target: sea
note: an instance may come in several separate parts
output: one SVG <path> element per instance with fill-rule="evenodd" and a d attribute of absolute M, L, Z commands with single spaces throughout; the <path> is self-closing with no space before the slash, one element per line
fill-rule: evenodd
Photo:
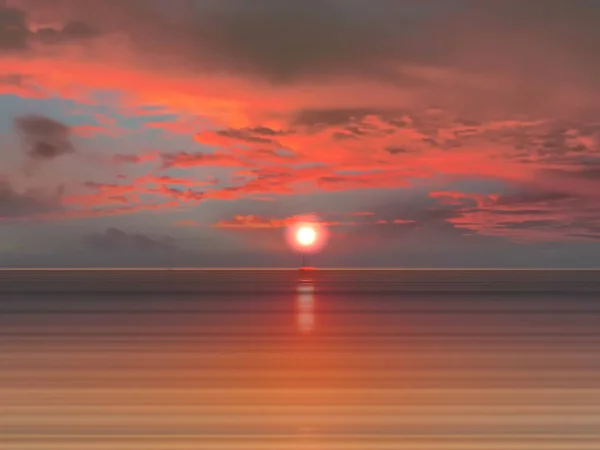
<path fill-rule="evenodd" d="M 0 270 L 0 449 L 5 450 L 541 450 L 600 450 L 600 270 L 293 270 L 95 269 L 40 270 Z"/>

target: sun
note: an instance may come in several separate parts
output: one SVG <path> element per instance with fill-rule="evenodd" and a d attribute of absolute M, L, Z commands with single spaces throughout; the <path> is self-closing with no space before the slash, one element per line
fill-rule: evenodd
<path fill-rule="evenodd" d="M 307 247 L 313 245 L 317 240 L 317 231 L 313 227 L 306 225 L 299 227 L 296 231 L 295 237 L 297 242 L 302 246 Z"/>
<path fill-rule="evenodd" d="M 295 216 L 286 228 L 285 233 L 286 239 L 289 246 L 296 251 L 305 255 L 311 253 L 319 253 L 324 247 L 328 238 L 328 231 L 324 222 L 314 215 Z"/>

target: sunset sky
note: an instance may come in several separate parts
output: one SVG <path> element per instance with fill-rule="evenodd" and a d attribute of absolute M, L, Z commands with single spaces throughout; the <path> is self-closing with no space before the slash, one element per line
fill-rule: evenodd
<path fill-rule="evenodd" d="M 293 266 L 299 262 L 285 241 L 285 227 L 299 215 L 316 213 L 331 231 L 328 245 L 314 261 L 319 266 L 474 267 L 600 267 L 600 2 L 593 0 L 55 0 L 0 1 L 0 266 Z"/>

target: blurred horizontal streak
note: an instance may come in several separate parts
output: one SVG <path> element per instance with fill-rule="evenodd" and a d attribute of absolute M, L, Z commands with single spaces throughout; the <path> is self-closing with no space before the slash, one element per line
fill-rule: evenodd
<path fill-rule="evenodd" d="M 180 416 L 184 418 L 190 417 L 202 422 L 206 416 L 218 421 L 220 416 L 228 418 L 239 416 L 249 420 L 256 420 L 260 417 L 283 416 L 297 417 L 309 414 L 314 418 L 334 416 L 354 420 L 366 417 L 366 422 L 377 416 L 392 416 L 404 425 L 422 416 L 426 416 L 427 420 L 441 418 L 441 425 L 447 416 L 452 416 L 455 421 L 461 417 L 477 416 L 473 423 L 498 416 L 510 416 L 510 420 L 524 418 L 524 423 L 536 416 L 533 420 L 542 420 L 547 416 L 569 416 L 570 421 L 590 420 L 597 423 L 600 412 L 600 405 L 562 405 L 552 404 L 530 405 L 516 403 L 505 405 L 424 405 L 348 404 L 280 404 L 262 405 L 257 401 L 254 402 L 223 405 L 209 403 L 195 406 L 161 405 L 160 414 L 149 410 L 148 406 L 159 405 L 95 405 L 91 404 L 74 406 L 70 405 L 9 405 L 1 407 L 0 412 L 11 417 L 7 422 L 20 423 L 41 417 L 46 414 L 54 415 L 51 421 L 66 420 L 70 417 L 91 417 L 111 415 L 113 421 L 122 415 L 125 423 L 137 416 L 157 420 L 165 416 L 164 424 Z"/>
<path fill-rule="evenodd" d="M 425 436 L 366 436 L 351 434 L 341 437 L 308 436 L 300 434 L 296 436 L 271 436 L 249 435 L 227 436 L 212 435 L 208 436 L 129 436 L 109 437 L 102 435 L 83 437 L 75 435 L 7 437 L 12 450 L 76 450 L 114 450 L 116 445 L 125 450 L 132 449 L 157 450 L 196 450 L 200 448 L 209 448 L 213 450 L 380 450 L 433 450 L 597 450 L 597 441 L 593 438 L 582 436 L 571 436 L 567 438 L 551 435 L 517 435 L 459 436 L 453 435 Z"/>
<path fill-rule="evenodd" d="M 11 450 L 54 450 L 253 449 L 302 450 L 352 449 L 559 450 L 598 449 L 600 434 L 600 315 L 594 291 L 600 292 L 600 271 L 326 271 L 308 275 L 290 271 L 0 271 L 0 448 Z"/>
<path fill-rule="evenodd" d="M 543 404 L 594 406 L 600 403 L 600 389 L 570 387 L 566 389 L 501 389 L 470 388 L 454 389 L 445 388 L 407 389 L 396 388 L 384 389 L 371 388 L 367 389 L 356 388 L 348 389 L 306 389 L 288 388 L 248 389 L 234 388 L 216 389 L 194 388 L 189 389 L 173 388 L 164 388 L 142 389 L 138 388 L 118 389 L 79 389 L 68 387 L 50 389 L 42 388 L 30 388 L 0 389 L 0 394 L 7 404 L 11 402 L 21 405 L 52 404 L 57 398 L 61 398 L 61 404 L 84 405 L 130 405 L 148 401 L 150 405 L 246 404 L 250 402 L 260 405 L 270 405 L 274 401 L 280 404 L 312 404 L 316 398 L 319 404 L 335 402 L 341 404 L 393 404 L 397 403 L 405 405 L 455 405 L 459 399 L 462 405 L 496 405 Z M 115 394 L 108 397 L 107 393 Z"/>
<path fill-rule="evenodd" d="M 260 292 L 290 293 L 294 291 L 299 280 L 298 272 L 293 270 L 206 270 L 176 269 L 118 270 L 114 269 L 90 270 L 55 269 L 51 270 L 0 270 L 0 293 L 57 293 L 66 294 L 70 292 L 91 295 L 102 292 L 108 294 L 126 293 L 140 295 L 152 295 L 158 292 L 171 295 L 191 293 L 218 294 Z M 315 292 L 349 294 L 387 292 L 437 292 L 447 296 L 453 292 L 489 293 L 502 292 L 509 294 L 528 293 L 544 293 L 548 294 L 567 293 L 593 294 L 600 292 L 600 270 L 374 270 L 348 270 L 324 269 L 310 272 L 309 276 L 315 287 Z M 109 277 L 112 283 L 104 282 Z"/>
<path fill-rule="evenodd" d="M 514 435 L 536 433 L 549 433 L 564 436 L 574 435 L 579 436 L 598 437 L 598 419 L 583 417 L 518 416 L 512 419 L 505 416 L 479 416 L 452 417 L 436 415 L 427 419 L 400 417 L 395 419 L 385 415 L 369 416 L 343 416 L 339 417 L 298 415 L 268 416 L 258 416 L 253 420 L 244 416 L 232 416 L 211 418 L 188 416 L 176 416 L 162 421 L 162 416 L 133 416 L 124 421 L 124 416 L 117 416 L 111 419 L 105 416 L 87 416 L 80 418 L 73 416 L 49 418 L 47 424 L 33 428 L 31 421 L 18 424 L 9 422 L 4 432 L 11 434 L 48 433 L 66 434 L 74 430 L 82 434 L 108 434 L 125 435 L 130 434 L 167 435 L 194 434 L 198 435 L 209 434 L 235 435 L 253 432 L 261 434 L 296 434 L 299 428 L 314 429 L 317 434 L 328 436 L 352 433 L 375 436 L 382 434 L 393 435 L 400 437 L 405 433 L 439 435 L 450 434 L 473 435 L 499 434 Z M 31 420 L 45 419 L 34 415 Z"/>

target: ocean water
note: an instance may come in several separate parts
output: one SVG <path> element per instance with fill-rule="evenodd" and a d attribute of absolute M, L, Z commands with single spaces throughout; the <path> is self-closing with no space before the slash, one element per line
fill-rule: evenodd
<path fill-rule="evenodd" d="M 0 449 L 5 450 L 293 450 L 450 450 L 559 450 L 600 449 L 600 271 L 420 270 L 321 270 L 306 272 L 287 270 L 0 270 Z"/>

